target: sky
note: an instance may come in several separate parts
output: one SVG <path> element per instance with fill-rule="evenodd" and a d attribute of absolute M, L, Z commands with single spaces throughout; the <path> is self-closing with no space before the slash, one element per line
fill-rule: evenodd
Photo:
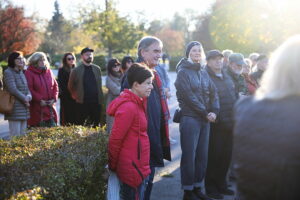
<path fill-rule="evenodd" d="M 144 17 L 149 21 L 155 19 L 171 19 L 175 12 L 183 14 L 185 9 L 191 9 L 195 10 L 200 13 L 205 12 L 215 0 L 185 0 L 181 1 L 175 0 L 115 0 L 116 4 L 116 8 L 121 12 L 121 15 L 128 15 L 135 19 L 141 15 L 135 14 L 138 12 L 143 13 Z M 30 15 L 35 12 L 36 13 L 43 18 L 50 20 L 53 14 L 54 8 L 54 4 L 55 0 L 10 0 L 15 4 L 24 6 L 26 15 Z M 70 19 L 75 16 L 74 13 L 74 6 L 81 5 L 85 5 L 91 2 L 104 6 L 105 0 L 58 0 L 62 12 L 67 19 Z"/>

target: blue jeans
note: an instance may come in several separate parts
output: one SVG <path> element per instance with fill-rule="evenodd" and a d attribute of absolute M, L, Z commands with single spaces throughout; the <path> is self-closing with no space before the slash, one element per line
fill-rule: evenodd
<path fill-rule="evenodd" d="M 151 171 L 150 175 L 149 176 L 146 184 L 146 188 L 144 196 L 144 200 L 150 200 L 151 193 L 153 185 L 153 183 L 155 172 L 155 167 L 150 167 Z"/>
<path fill-rule="evenodd" d="M 187 116 L 182 116 L 180 123 L 180 136 L 182 153 L 180 167 L 181 175 L 181 179 L 182 189 L 187 190 L 193 190 L 194 187 L 198 187 L 202 186 L 202 182 L 205 176 L 207 164 L 208 156 L 209 133 L 210 125 L 209 123 L 201 119 Z"/>
<path fill-rule="evenodd" d="M 148 178 L 145 178 L 142 183 L 139 185 L 137 189 L 130 186 L 124 183 L 120 182 L 120 200 L 136 200 L 136 197 L 137 195 L 139 200 L 143 200 L 146 186 L 146 184 L 148 180 Z"/>

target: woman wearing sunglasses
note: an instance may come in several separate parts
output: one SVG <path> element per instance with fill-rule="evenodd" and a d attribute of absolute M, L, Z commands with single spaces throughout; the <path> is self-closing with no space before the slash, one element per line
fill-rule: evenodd
<path fill-rule="evenodd" d="M 59 95 L 60 101 L 60 124 L 64 126 L 66 125 L 75 124 L 76 122 L 76 118 L 77 114 L 75 113 L 77 109 L 75 100 L 71 97 L 70 93 L 68 90 L 68 82 L 71 70 L 75 67 L 76 63 L 76 58 L 74 54 L 69 52 L 64 54 L 62 61 L 63 64 L 62 68 L 59 69 L 58 76 Z"/>

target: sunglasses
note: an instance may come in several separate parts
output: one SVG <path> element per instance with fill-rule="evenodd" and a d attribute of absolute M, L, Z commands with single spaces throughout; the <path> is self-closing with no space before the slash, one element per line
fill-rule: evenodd
<path fill-rule="evenodd" d="M 130 60 L 128 61 L 126 62 L 128 63 L 132 63 L 134 62 Z"/>
<path fill-rule="evenodd" d="M 73 60 L 75 60 L 75 58 L 73 57 L 71 58 L 67 58 L 68 61 Z"/>

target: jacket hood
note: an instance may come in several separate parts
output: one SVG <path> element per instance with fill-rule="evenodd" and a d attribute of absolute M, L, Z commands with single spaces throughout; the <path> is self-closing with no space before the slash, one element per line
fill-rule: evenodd
<path fill-rule="evenodd" d="M 177 72 L 182 68 L 190 69 L 192 70 L 199 71 L 201 68 L 201 64 L 199 63 L 193 63 L 189 62 L 187 58 L 182 58 L 179 62 L 176 67 L 176 72 Z"/>
<path fill-rule="evenodd" d="M 111 102 L 108 107 L 107 112 L 110 116 L 115 116 L 116 113 L 119 107 L 124 103 L 128 102 L 132 102 L 140 106 L 143 106 L 143 99 L 142 99 L 132 92 L 130 90 L 126 89 L 120 94 L 120 96 Z"/>
<path fill-rule="evenodd" d="M 40 74 L 44 73 L 48 70 L 50 70 L 48 68 L 45 70 L 42 69 L 37 67 L 29 66 L 27 70 L 31 71 L 35 73 Z"/>

